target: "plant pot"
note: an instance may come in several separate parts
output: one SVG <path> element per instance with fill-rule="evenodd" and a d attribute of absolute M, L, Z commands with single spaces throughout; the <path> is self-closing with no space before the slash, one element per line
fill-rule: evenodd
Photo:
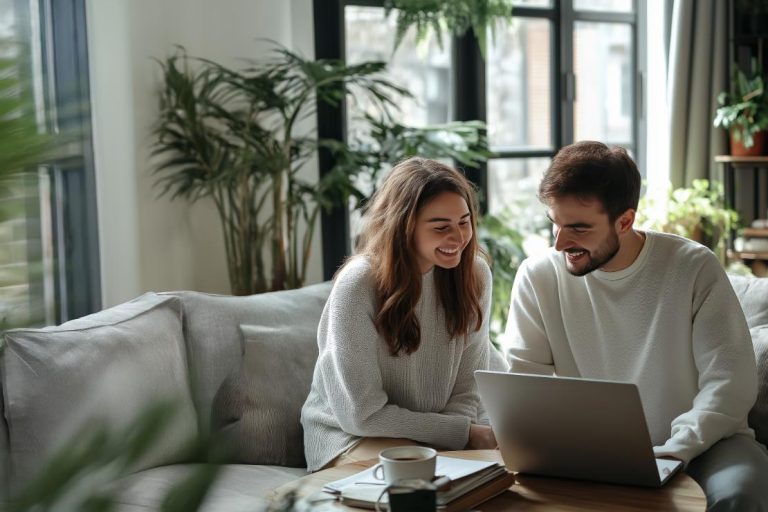
<path fill-rule="evenodd" d="M 730 140 L 731 156 L 744 156 L 749 157 L 756 156 L 760 156 L 764 154 L 766 139 L 766 131 L 757 132 L 753 134 L 753 144 L 750 148 L 745 148 L 741 140 L 736 140 L 734 137 L 734 132 L 732 129 L 730 135 Z"/>

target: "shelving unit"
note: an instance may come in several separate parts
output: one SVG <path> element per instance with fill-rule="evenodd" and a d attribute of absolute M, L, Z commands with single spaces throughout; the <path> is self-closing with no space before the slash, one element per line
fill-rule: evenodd
<path fill-rule="evenodd" d="M 724 189 L 726 201 L 728 206 L 738 211 L 744 224 L 748 225 L 755 219 L 765 218 L 768 214 L 768 156 L 746 157 L 738 157 L 727 155 L 715 155 L 715 162 L 723 165 Z"/>
<path fill-rule="evenodd" d="M 736 157 L 728 155 L 715 156 L 715 161 L 723 166 L 723 172 L 726 204 L 740 213 L 742 225 L 749 226 L 756 219 L 768 219 L 768 156 L 750 157 Z M 747 249 L 736 251 L 733 245 L 734 239 L 731 235 L 729 242 L 728 258 L 734 260 L 741 260 L 750 267 L 755 275 L 764 276 L 768 275 L 768 250 L 751 250 Z M 748 228 L 743 229 L 743 237 L 748 238 L 759 238 L 768 240 L 768 228 Z"/>
<path fill-rule="evenodd" d="M 768 276 L 768 251 L 759 252 L 739 251 L 729 250 L 727 252 L 728 258 L 731 260 L 735 260 L 739 259 L 745 262 L 750 268 L 755 276 L 762 277 Z"/>
<path fill-rule="evenodd" d="M 742 71 L 749 72 L 755 63 L 759 69 L 768 70 L 768 1 L 758 2 L 741 2 L 737 0 L 728 0 L 728 39 L 727 84 L 731 79 L 733 65 L 738 66 Z M 750 226 L 755 219 L 768 219 L 768 156 L 748 157 L 736 157 L 728 155 L 715 156 L 715 162 L 722 165 L 726 204 L 739 212 L 742 226 Z M 753 273 L 763 276 L 768 275 L 768 250 L 747 250 L 754 247 L 764 248 L 762 244 L 749 244 L 740 251 L 733 250 L 734 236 L 729 236 L 728 259 L 741 260 L 752 268 Z M 768 229 L 747 228 L 742 232 L 745 238 L 768 240 Z"/>

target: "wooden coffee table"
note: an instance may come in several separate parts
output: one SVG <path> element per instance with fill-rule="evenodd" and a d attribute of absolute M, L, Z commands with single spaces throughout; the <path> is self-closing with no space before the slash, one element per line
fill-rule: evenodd
<path fill-rule="evenodd" d="M 517 475 L 515 485 L 500 495 L 475 508 L 484 512 L 512 511 L 517 512 L 577 512 L 581 511 L 596 512 L 604 511 L 617 512 L 654 511 L 700 512 L 706 511 L 706 498 L 698 484 L 686 474 L 678 473 L 664 487 L 657 489 L 594 483 L 584 481 Z M 278 494 L 290 488 L 296 488 L 301 496 L 309 496 L 321 490 L 325 484 L 366 469 L 378 461 L 373 460 L 341 466 L 317 472 L 290 483 L 278 490 Z M 500 453 L 495 450 L 442 451 L 440 455 L 501 462 Z M 338 502 L 326 502 L 318 506 L 317 510 L 336 510 L 357 511 L 362 510 L 345 506 Z"/>

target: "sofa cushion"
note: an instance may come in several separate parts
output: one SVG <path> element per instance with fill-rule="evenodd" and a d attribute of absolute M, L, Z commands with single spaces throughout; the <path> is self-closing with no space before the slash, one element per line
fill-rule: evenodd
<path fill-rule="evenodd" d="M 759 378 L 758 381 L 758 395 L 757 400 L 749 415 L 749 425 L 755 430 L 756 438 L 765 445 L 768 446 L 768 325 L 755 327 L 750 330 L 755 352 Z"/>
<path fill-rule="evenodd" d="M 204 500 L 199 512 L 258 512 L 266 509 L 274 488 L 306 475 L 306 471 L 301 469 L 267 466 L 239 465 L 230 464 L 224 467 Z M 163 499 L 174 485 L 190 473 L 194 466 L 177 464 L 143 471 L 120 480 L 115 484 L 118 488 L 118 511 L 123 512 L 134 511 L 160 510 Z"/>
<path fill-rule="evenodd" d="M 205 431 L 210 428 L 211 412 L 214 397 L 225 378 L 240 368 L 244 349 L 240 324 L 271 326 L 293 325 L 296 329 L 305 326 L 315 330 L 332 285 L 328 282 L 298 289 L 267 293 L 243 297 L 215 295 L 196 292 L 173 292 L 182 299 L 185 314 L 184 326 L 191 373 L 193 394 L 200 421 L 200 428 Z M 290 376 L 285 376 L 286 385 L 290 385 Z"/>
<path fill-rule="evenodd" d="M 8 435 L 7 425 L 5 416 L 4 405 L 5 400 L 2 383 L 2 379 L 0 376 L 0 502 L 2 502 L 2 497 L 6 495 L 7 491 L 7 478 L 9 469 L 8 464 L 9 458 Z M 2 340 L 0 340 L 0 350 L 2 350 Z"/>
<path fill-rule="evenodd" d="M 743 309 L 749 326 L 756 358 L 758 377 L 758 398 L 749 415 L 749 425 L 755 430 L 756 438 L 764 444 L 768 445 L 768 278 L 758 278 L 751 276 L 729 275 L 729 278 Z"/>
<path fill-rule="evenodd" d="M 296 467 L 305 467 L 303 432 L 300 422 L 301 409 L 309 392 L 318 351 L 316 340 L 316 325 L 298 322 L 294 325 L 272 326 L 241 325 L 245 346 L 245 351 L 241 368 L 225 380 L 215 398 L 213 407 L 212 424 L 214 429 L 219 429 L 235 457 L 235 462 L 258 464 L 273 464 Z"/>
<path fill-rule="evenodd" d="M 744 311 L 749 328 L 764 325 L 768 325 L 768 278 L 757 278 L 748 276 L 734 275 L 729 275 L 729 278 Z"/>
<path fill-rule="evenodd" d="M 135 468 L 140 469 L 176 462 L 182 459 L 186 444 L 197 434 L 196 417 L 190 392 L 181 318 L 181 304 L 178 298 L 149 293 L 129 302 L 59 326 L 40 329 L 11 330 L 5 333 L 6 347 L 0 359 L 9 432 L 12 480 L 15 485 L 23 485 L 43 465 L 50 454 L 85 425 L 101 424 L 114 429 L 126 427 L 155 400 L 171 400 L 179 406 L 167 431 L 136 463 Z"/>

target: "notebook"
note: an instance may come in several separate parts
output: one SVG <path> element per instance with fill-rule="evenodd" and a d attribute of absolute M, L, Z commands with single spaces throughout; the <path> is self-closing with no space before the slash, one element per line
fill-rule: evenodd
<path fill-rule="evenodd" d="M 637 386 L 631 383 L 486 371 L 475 371 L 481 398 L 487 412 L 507 469 L 522 473 L 652 487 L 662 486 L 682 465 L 681 461 L 655 458 Z"/>

